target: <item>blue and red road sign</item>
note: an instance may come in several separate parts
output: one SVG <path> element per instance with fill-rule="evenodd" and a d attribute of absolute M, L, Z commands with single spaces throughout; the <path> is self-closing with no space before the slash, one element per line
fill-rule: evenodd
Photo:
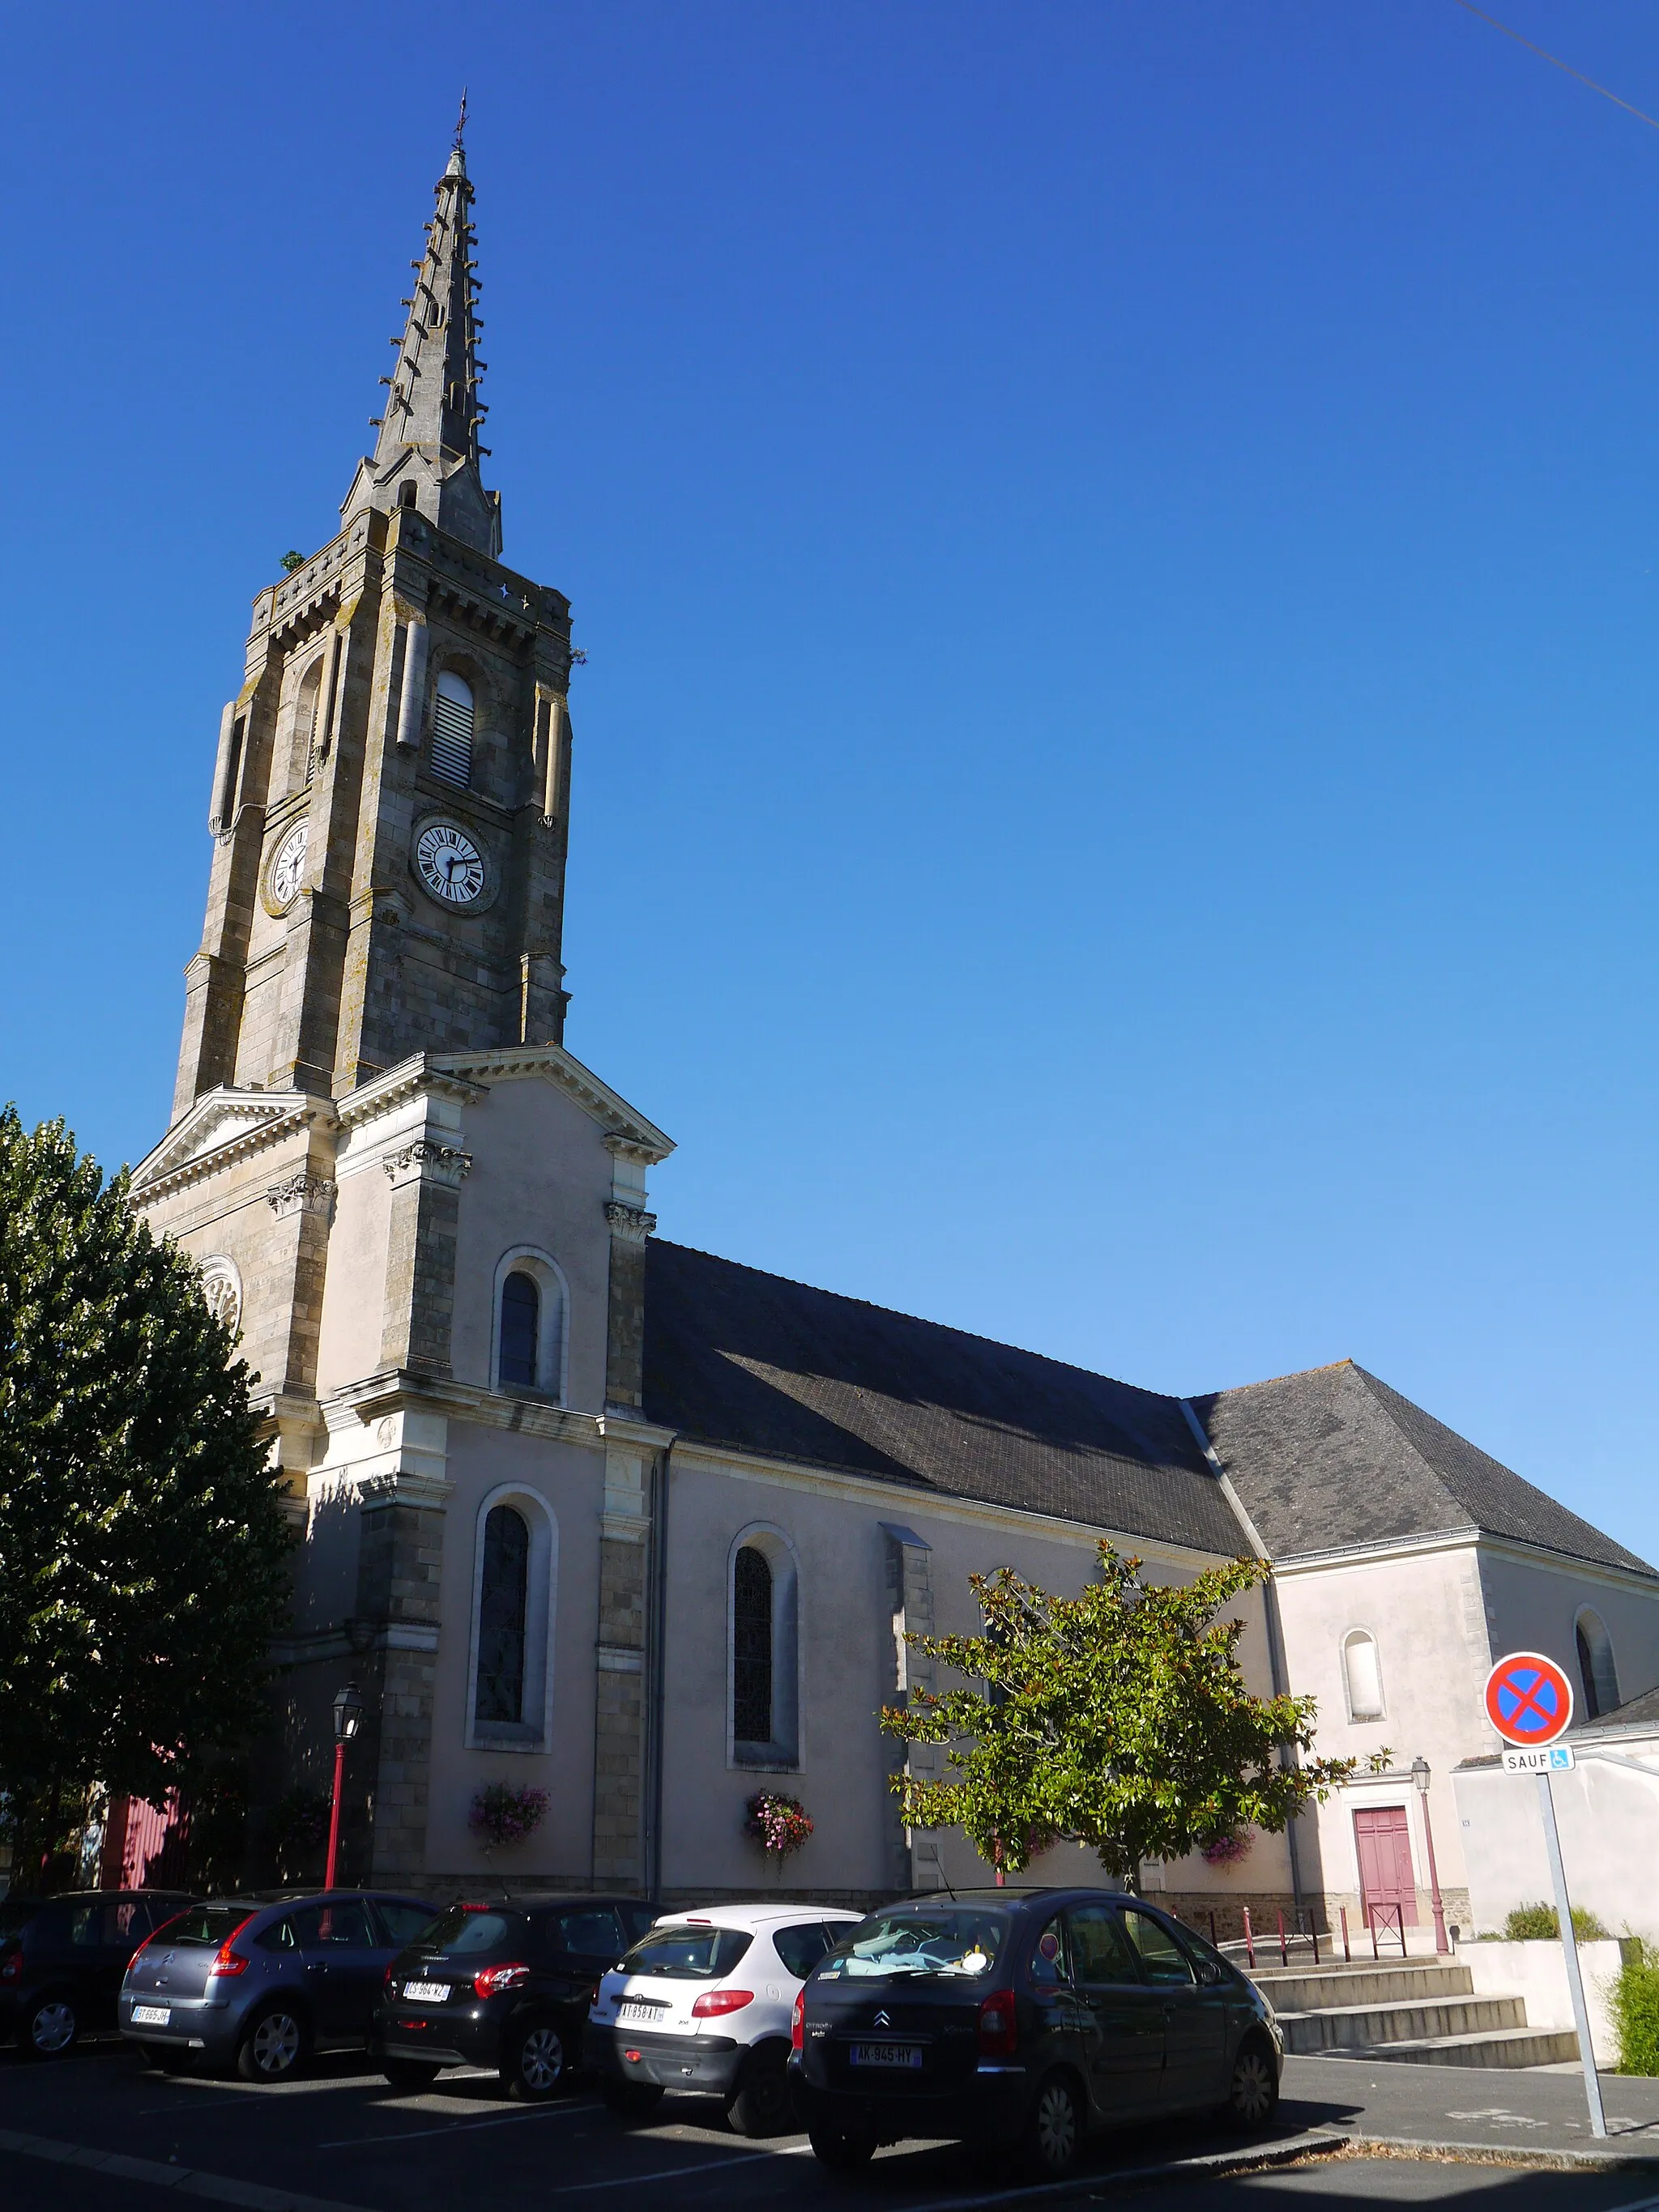
<path fill-rule="evenodd" d="M 1541 1654 L 1517 1651 L 1496 1662 L 1486 1680 L 1484 1700 L 1488 1719 L 1505 1741 L 1522 1748 L 1536 1749 L 1553 1742 L 1571 1724 L 1574 1706 L 1571 1680 L 1557 1663 Z"/>

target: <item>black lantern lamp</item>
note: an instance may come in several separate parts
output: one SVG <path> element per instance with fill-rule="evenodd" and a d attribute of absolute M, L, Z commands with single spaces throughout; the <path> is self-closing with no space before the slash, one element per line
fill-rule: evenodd
<path fill-rule="evenodd" d="M 363 1698 L 356 1682 L 349 1682 L 337 1692 L 333 1703 L 335 1742 L 343 1745 L 353 1740 L 360 1729 L 363 1711 Z"/>

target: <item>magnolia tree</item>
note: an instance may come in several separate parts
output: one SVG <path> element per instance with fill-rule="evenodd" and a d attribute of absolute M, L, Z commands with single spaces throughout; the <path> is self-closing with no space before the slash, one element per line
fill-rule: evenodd
<path fill-rule="evenodd" d="M 969 1579 L 985 1625 L 980 1636 L 907 1638 L 964 1682 L 939 1692 L 913 1687 L 905 1706 L 883 1709 L 881 1726 L 908 1745 L 945 1747 L 948 1777 L 906 1770 L 891 1778 L 907 1826 L 928 1830 L 958 1826 L 1000 1870 L 1017 1871 L 1060 1840 L 1087 1845 L 1117 1886 L 1133 1889 L 1146 1860 L 1172 1860 L 1255 1828 L 1274 1832 L 1353 1771 L 1353 1761 L 1312 1759 L 1313 1699 L 1255 1697 L 1246 1687 L 1237 1655 L 1243 1621 L 1217 1618 L 1222 1607 L 1266 1577 L 1267 1562 L 1246 1559 L 1205 1571 L 1179 1588 L 1145 1580 L 1140 1562 L 1100 1541 L 1098 1577 L 1075 1599 L 1049 1594 L 1006 1568 Z"/>
<path fill-rule="evenodd" d="M 266 1720 L 269 1643 L 288 1609 L 289 1537 L 243 1364 L 228 1331 L 207 1306 L 195 1262 L 132 1217 L 124 1176 L 107 1182 L 58 1121 L 27 1133 L 12 1108 L 0 1113 L 0 1815 L 12 1832 L 19 1887 L 47 1880 L 94 1783 L 152 1798 L 210 1780 L 226 1753 Z"/>

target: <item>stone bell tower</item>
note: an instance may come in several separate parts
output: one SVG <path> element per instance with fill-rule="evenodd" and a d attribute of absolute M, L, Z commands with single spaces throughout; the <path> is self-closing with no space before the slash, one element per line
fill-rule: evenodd
<path fill-rule="evenodd" d="M 171 1127 L 134 1174 L 133 1206 L 199 1259 L 209 1295 L 238 1330 L 295 1519 L 306 1530 L 284 1663 L 289 1781 L 314 1784 L 334 1690 L 350 1674 L 369 1704 L 346 1825 L 353 1875 L 477 1875 L 466 1793 L 512 1768 L 553 1801 L 540 1873 L 564 1882 L 641 1878 L 647 1572 L 661 1436 L 642 1420 L 641 1376 L 647 1174 L 672 1142 L 565 1050 L 562 939 L 570 771 L 568 601 L 502 563 L 500 497 L 483 483 L 473 194 L 458 131 L 417 260 L 373 453 L 357 465 L 335 538 L 256 596 L 242 686 L 222 712 L 209 816 L 214 846 L 204 940 L 187 969 L 187 1003 Z M 484 1573 L 483 1522 L 520 1529 L 521 1586 L 504 1597 Z M 486 1711 L 476 1680 L 504 1632 L 519 1656 Z M 573 1623 L 583 1666 L 553 1662 L 554 1621 Z M 502 1284 L 534 1320 L 506 1352 Z M 495 1641 L 479 1644 L 486 1588 Z"/>
<path fill-rule="evenodd" d="M 173 1114 L 221 1085 L 337 1097 L 414 1052 L 560 1042 L 566 1000 L 561 951 L 568 781 L 569 606 L 562 594 L 502 565 L 500 496 L 483 486 L 473 194 L 459 142 L 441 180 L 414 281 L 374 455 L 359 463 L 336 538 L 256 598 L 241 690 L 223 711 L 210 818 L 216 848 L 203 947 L 187 972 L 188 1000 Z"/>

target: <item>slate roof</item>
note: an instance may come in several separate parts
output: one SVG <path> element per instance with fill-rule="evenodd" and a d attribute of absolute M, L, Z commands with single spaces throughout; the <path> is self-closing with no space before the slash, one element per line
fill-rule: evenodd
<path fill-rule="evenodd" d="M 783 1460 L 853 1471 L 901 1487 L 976 1499 L 1234 1557 L 1246 1546 L 1243 1533 L 1176 1400 L 1060 1363 L 653 1238 L 647 1248 L 643 1391 L 647 1418 L 699 1440 Z"/>
<path fill-rule="evenodd" d="M 1653 1575 L 1652 1567 L 1350 1360 L 1267 1382 L 1218 1393 L 1193 1401 L 1243 1506 L 1272 1555 L 1279 1559 L 1467 1527 L 1582 1559 Z"/>
<path fill-rule="evenodd" d="M 1659 1686 L 1631 1698 L 1593 1720 L 1580 1718 L 1568 1733 L 1571 1736 L 1623 1729 L 1652 1732 L 1659 1729 Z"/>

